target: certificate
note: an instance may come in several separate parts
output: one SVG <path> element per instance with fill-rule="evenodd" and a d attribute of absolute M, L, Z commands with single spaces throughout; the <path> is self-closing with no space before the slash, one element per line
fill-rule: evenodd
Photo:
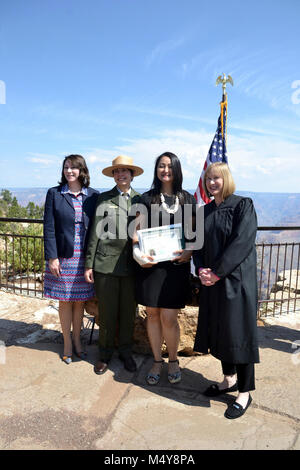
<path fill-rule="evenodd" d="M 183 249 L 182 230 L 182 223 L 177 224 L 169 225 L 147 229 L 137 230 L 140 250 L 145 254 L 153 257 L 155 262 L 167 261 L 179 256 L 180 256 L 180 253 L 173 253 Z"/>

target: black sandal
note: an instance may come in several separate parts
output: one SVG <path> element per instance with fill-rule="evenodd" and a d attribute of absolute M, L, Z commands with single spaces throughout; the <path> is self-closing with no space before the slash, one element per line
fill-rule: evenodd
<path fill-rule="evenodd" d="M 173 373 L 168 373 L 168 379 L 171 384 L 175 384 L 180 382 L 182 377 L 181 378 L 181 373 L 180 368 L 179 370 Z M 173 363 L 177 362 L 179 365 L 179 361 L 177 359 L 172 361 L 169 360 L 169 363 Z"/>
<path fill-rule="evenodd" d="M 146 377 L 146 381 L 148 385 L 157 385 L 159 382 L 160 378 L 160 374 L 155 374 L 151 372 L 149 372 Z M 157 363 L 164 363 L 164 360 L 156 361 L 155 360 L 152 362 Z"/>

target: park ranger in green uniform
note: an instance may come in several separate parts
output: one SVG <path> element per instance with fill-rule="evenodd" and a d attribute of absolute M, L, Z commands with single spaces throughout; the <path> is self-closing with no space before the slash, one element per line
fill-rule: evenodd
<path fill-rule="evenodd" d="M 132 218 L 128 215 L 131 206 L 139 202 L 139 194 L 130 187 L 133 177 L 143 174 L 143 169 L 134 165 L 132 158 L 125 156 L 118 156 L 112 162 L 112 166 L 103 169 L 102 174 L 114 178 L 116 185 L 112 190 L 104 192 L 99 195 L 86 253 L 85 272 L 85 279 L 89 282 L 94 282 L 99 309 L 99 359 L 94 368 L 95 374 L 102 374 L 106 371 L 114 349 L 115 338 L 118 324 L 118 337 L 119 357 L 123 362 L 126 369 L 132 372 L 136 370 L 136 365 L 132 355 L 133 332 L 136 307 L 134 273 L 134 261 L 132 255 L 132 242 L 128 235 L 128 226 Z"/>

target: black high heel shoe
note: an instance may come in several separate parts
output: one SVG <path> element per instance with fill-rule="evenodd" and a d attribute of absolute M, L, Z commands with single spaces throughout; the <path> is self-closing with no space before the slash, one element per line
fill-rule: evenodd
<path fill-rule="evenodd" d="M 74 348 L 74 353 L 76 356 L 77 357 L 82 360 L 86 359 L 87 355 L 87 353 L 88 352 L 84 351 L 77 352 L 75 346 Z"/>
<path fill-rule="evenodd" d="M 62 361 L 66 363 L 66 364 L 70 364 L 72 361 L 72 354 L 71 356 L 65 355 L 63 356 L 62 357 Z"/>
<path fill-rule="evenodd" d="M 76 357 L 77 357 L 82 360 L 86 359 L 87 355 L 87 352 L 85 351 L 77 351 L 76 347 L 73 341 L 73 351 Z"/>

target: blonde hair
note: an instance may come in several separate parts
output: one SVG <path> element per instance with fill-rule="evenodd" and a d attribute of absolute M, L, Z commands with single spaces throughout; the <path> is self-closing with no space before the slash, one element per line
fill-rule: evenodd
<path fill-rule="evenodd" d="M 220 176 L 223 180 L 222 199 L 225 200 L 229 196 L 233 194 L 236 188 L 232 175 L 229 168 L 227 164 L 222 162 L 215 162 L 208 166 L 205 172 L 204 177 L 204 191 L 208 198 L 211 198 L 206 186 L 206 179 L 208 174 L 213 171 Z"/>

